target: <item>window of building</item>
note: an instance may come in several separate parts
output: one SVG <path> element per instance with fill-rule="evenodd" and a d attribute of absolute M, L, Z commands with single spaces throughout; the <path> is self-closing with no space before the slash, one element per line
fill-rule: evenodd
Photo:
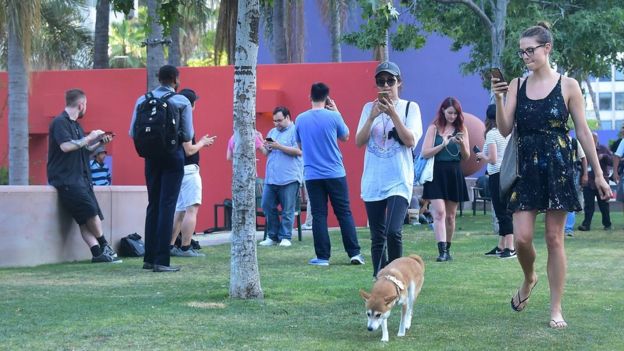
<path fill-rule="evenodd" d="M 599 78 L 598 80 L 601 82 L 611 82 L 611 73 L 608 74 Z"/>
<path fill-rule="evenodd" d="M 624 81 L 624 70 L 618 69 L 615 72 L 615 80 L 618 81 Z"/>
<path fill-rule="evenodd" d="M 599 108 L 601 111 L 610 110 L 612 109 L 612 94 L 610 93 L 599 93 Z"/>
<path fill-rule="evenodd" d="M 624 92 L 617 92 L 619 93 L 615 93 L 615 110 L 619 110 L 620 111 L 624 110 Z"/>

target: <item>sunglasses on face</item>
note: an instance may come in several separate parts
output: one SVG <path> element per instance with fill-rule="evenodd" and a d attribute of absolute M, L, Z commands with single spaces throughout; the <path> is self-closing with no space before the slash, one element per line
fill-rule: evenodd
<path fill-rule="evenodd" d="M 521 49 L 517 51 L 517 54 L 521 59 L 526 53 L 527 57 L 532 57 L 534 54 L 536 49 L 540 47 L 543 47 L 547 44 L 542 44 L 535 47 L 531 47 L 527 48 L 524 50 Z"/>
<path fill-rule="evenodd" d="M 390 78 L 386 80 L 386 79 L 381 78 L 377 78 L 376 81 L 376 85 L 379 87 L 383 87 L 387 84 L 388 87 L 391 87 L 395 85 L 397 81 L 395 78 Z"/>

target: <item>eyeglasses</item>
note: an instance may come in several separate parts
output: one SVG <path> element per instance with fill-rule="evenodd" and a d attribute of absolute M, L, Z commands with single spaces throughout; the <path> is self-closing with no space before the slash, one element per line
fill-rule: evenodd
<path fill-rule="evenodd" d="M 376 81 L 376 85 L 379 87 L 384 87 L 387 83 L 388 87 L 390 87 L 394 86 L 396 84 L 397 80 L 393 78 L 390 78 L 386 80 L 381 78 L 377 78 Z"/>
<path fill-rule="evenodd" d="M 282 122 L 284 119 L 284 118 L 281 119 L 273 120 L 273 123 L 277 124 Z"/>
<path fill-rule="evenodd" d="M 524 50 L 521 49 L 517 51 L 517 54 L 521 59 L 526 53 L 527 57 L 532 57 L 534 54 L 536 49 L 540 47 L 543 47 L 547 44 L 542 44 L 535 47 L 531 47 L 527 48 Z"/>

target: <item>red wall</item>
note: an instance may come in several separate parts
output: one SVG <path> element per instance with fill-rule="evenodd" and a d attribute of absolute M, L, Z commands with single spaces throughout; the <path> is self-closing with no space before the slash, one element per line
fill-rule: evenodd
<path fill-rule="evenodd" d="M 106 147 L 113 161 L 113 185 L 145 185 L 143 160 L 137 156 L 128 132 L 131 115 L 137 97 L 146 91 L 146 71 L 142 69 L 111 69 L 113 70 L 57 71 L 36 72 L 31 75 L 31 91 L 29 108 L 30 144 L 30 173 L 33 184 L 46 184 L 47 137 L 49 122 L 64 109 L 64 92 L 71 88 L 82 88 L 87 95 L 88 101 L 87 113 L 81 123 L 86 131 L 98 129 L 116 132 L 116 139 Z M 360 198 L 360 180 L 363 162 L 363 149 L 357 149 L 354 141 L 358 120 L 364 103 L 374 98 L 376 93 L 373 78 L 376 62 L 360 62 L 362 63 L 258 65 L 257 129 L 265 135 L 273 127 L 271 112 L 276 105 L 286 105 L 294 116 L 310 108 L 309 90 L 312 83 L 322 81 L 330 85 L 330 92 L 351 131 L 351 140 L 341 144 L 350 192 L 350 197 L 356 225 L 361 226 L 367 224 L 363 203 Z M 197 226 L 198 232 L 213 226 L 213 205 L 231 197 L 232 166 L 225 158 L 227 142 L 233 132 L 233 67 L 181 68 L 181 88 L 189 87 L 195 90 L 199 96 L 194 113 L 194 127 L 198 135 L 209 134 L 218 136 L 215 144 L 202 150 L 200 164 L 203 183 L 203 200 Z M 0 98 L 3 108 L 0 117 L 0 166 L 8 166 L 8 108 L 7 75 L 4 71 L 0 76 Z M 266 158 L 258 152 L 258 174 L 263 177 Z M 335 219 L 330 215 L 330 225 L 337 226 Z"/>

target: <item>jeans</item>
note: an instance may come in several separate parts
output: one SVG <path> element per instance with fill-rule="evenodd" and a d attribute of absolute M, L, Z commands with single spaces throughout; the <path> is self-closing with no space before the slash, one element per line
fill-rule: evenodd
<path fill-rule="evenodd" d="M 181 146 L 174 154 L 163 158 L 145 160 L 145 175 L 148 194 L 148 202 L 145 225 L 145 251 L 144 262 L 157 265 L 170 266 L 170 243 L 176 204 L 184 174 L 184 153 Z"/>
<path fill-rule="evenodd" d="M 565 224 L 565 228 L 564 232 L 567 233 L 572 233 L 574 230 L 575 221 L 575 217 L 576 213 L 573 211 L 567 213 L 566 223 Z"/>
<path fill-rule="evenodd" d="M 267 237 L 275 241 L 280 241 L 283 239 L 291 240 L 295 209 L 299 188 L 299 182 L 296 181 L 285 185 L 281 185 L 265 184 L 263 189 L 262 200 L 262 208 L 266 216 L 267 232 Z M 281 204 L 281 224 L 279 217 L 278 204 Z"/>
<path fill-rule="evenodd" d="M 391 196 L 386 199 L 378 201 L 365 202 L 365 205 L 371 233 L 371 256 L 373 267 L 373 276 L 377 276 L 378 270 L 384 267 L 390 262 L 398 258 L 402 257 L 402 229 L 407 210 L 408 204 L 407 200 L 400 196 Z M 388 256 L 386 257 L 383 247 L 386 240 Z"/>
<path fill-rule="evenodd" d="M 320 259 L 330 260 L 331 252 L 331 246 L 327 223 L 328 207 L 328 197 L 331 202 L 334 212 L 339 223 L 344 248 L 350 258 L 360 254 L 360 248 L 350 207 L 346 177 L 339 178 L 306 180 L 306 185 L 312 208 L 313 222 L 313 236 L 316 256 Z"/>

